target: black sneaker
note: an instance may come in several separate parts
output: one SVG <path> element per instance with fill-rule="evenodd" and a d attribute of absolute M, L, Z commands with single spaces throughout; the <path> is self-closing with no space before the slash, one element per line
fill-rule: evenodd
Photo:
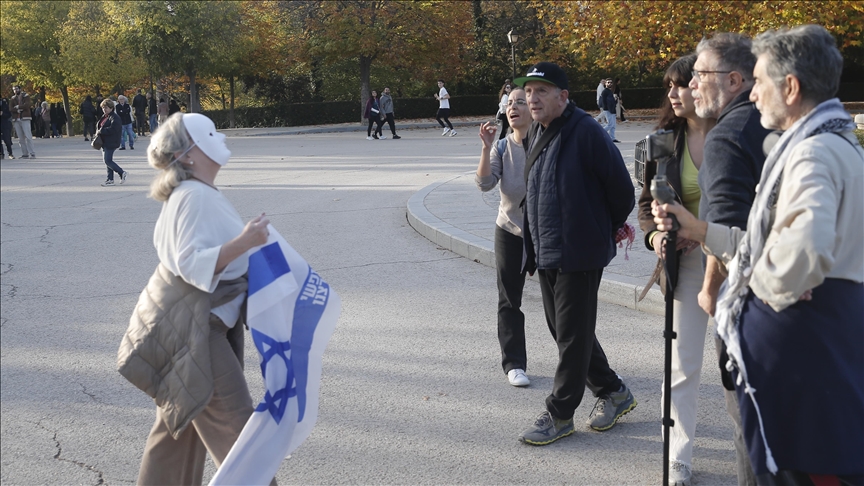
<path fill-rule="evenodd" d="M 126 150 L 125 147 L 121 147 L 117 150 L 122 150 L 120 151 Z"/>
<path fill-rule="evenodd" d="M 376 135 L 378 134 L 374 134 L 372 135 L 373 139 L 377 140 L 380 138 Z"/>
<path fill-rule="evenodd" d="M 554 417 L 548 411 L 544 410 L 537 418 L 532 426 L 522 432 L 519 437 L 520 442 L 532 445 L 547 445 L 561 438 L 571 435 L 574 431 L 573 419 L 565 420 L 561 420 Z"/>
<path fill-rule="evenodd" d="M 115 184 L 113 180 L 107 180 L 100 184 L 104 187 L 114 186 Z"/>
<path fill-rule="evenodd" d="M 130 144 L 130 150 L 134 150 L 134 146 L 131 146 Z"/>
<path fill-rule="evenodd" d="M 396 140 L 397 139 L 401 139 L 401 137 L 397 135 L 393 135 L 392 139 Z"/>
<path fill-rule="evenodd" d="M 619 140 L 615 139 L 613 139 L 613 143 L 621 143 Z"/>

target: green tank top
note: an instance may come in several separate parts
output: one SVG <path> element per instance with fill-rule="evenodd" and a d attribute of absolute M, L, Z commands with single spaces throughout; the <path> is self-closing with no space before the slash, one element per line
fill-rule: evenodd
<path fill-rule="evenodd" d="M 688 210 L 692 214 L 698 218 L 701 195 L 701 191 L 698 184 L 698 170 L 695 166 L 689 151 L 689 146 L 685 137 L 685 144 L 683 154 L 681 161 L 681 178 L 682 192 L 681 197 L 684 205 Z"/>

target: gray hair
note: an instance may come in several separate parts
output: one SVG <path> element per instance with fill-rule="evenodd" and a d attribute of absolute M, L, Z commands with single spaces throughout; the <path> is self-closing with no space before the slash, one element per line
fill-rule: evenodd
<path fill-rule="evenodd" d="M 185 151 L 191 147 L 192 142 L 182 120 L 183 113 L 175 113 L 164 122 L 153 135 L 147 150 L 148 162 L 150 166 L 161 171 L 151 184 L 149 196 L 158 201 L 167 201 L 173 191 L 181 182 L 190 178 L 191 173 L 188 169 L 175 159 L 174 153 Z"/>
<path fill-rule="evenodd" d="M 717 55 L 725 69 L 739 72 L 745 80 L 752 80 L 753 76 L 753 72 L 756 62 L 756 56 L 751 52 L 752 42 L 749 38 L 743 35 L 735 33 L 718 33 L 709 39 L 703 38 L 699 43 L 696 49 L 696 55 L 700 54 L 705 51 L 712 51 Z"/>
<path fill-rule="evenodd" d="M 832 35 L 822 26 L 810 24 L 789 29 L 769 30 L 757 36 L 753 42 L 752 53 L 757 56 L 767 55 L 766 72 L 777 86 L 783 86 L 786 76 L 791 74 L 797 78 L 800 84 L 802 98 L 818 104 L 835 96 L 839 87 L 843 60 Z"/>

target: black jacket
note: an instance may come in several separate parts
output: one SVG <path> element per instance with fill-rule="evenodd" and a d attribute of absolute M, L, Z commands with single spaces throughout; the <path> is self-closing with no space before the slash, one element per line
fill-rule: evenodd
<path fill-rule="evenodd" d="M 131 106 L 127 103 L 124 104 L 116 103 L 114 112 L 118 115 L 123 125 L 127 125 L 132 123 Z"/>
<path fill-rule="evenodd" d="M 85 122 L 89 122 L 93 121 L 95 117 L 95 109 L 92 102 L 88 101 L 83 101 L 80 107 L 80 113 Z"/>
<path fill-rule="evenodd" d="M 136 114 L 144 114 L 147 107 L 147 101 L 145 96 L 141 94 L 137 94 L 132 101 L 132 106 L 134 109 Z"/>
<path fill-rule="evenodd" d="M 536 121 L 528 134 L 529 158 L 526 164 L 528 193 L 523 208 L 524 214 L 523 237 L 527 258 L 524 270 L 545 269 L 557 269 L 563 272 L 603 269 L 616 256 L 615 233 L 626 221 L 635 204 L 634 187 L 620 152 L 603 129 L 586 113 L 571 103 L 559 119 L 564 122 L 559 132 L 533 161 L 531 156 L 543 133 Z"/>
<path fill-rule="evenodd" d="M 605 111 L 614 112 L 616 111 L 617 102 L 614 97 L 614 94 L 611 89 L 605 88 L 601 94 L 600 102 L 601 106 Z"/>
<path fill-rule="evenodd" d="M 149 116 L 159 115 L 158 114 L 158 105 L 157 101 L 155 97 L 151 97 L 148 103 L 149 107 Z"/>
<path fill-rule="evenodd" d="M 104 149 L 117 149 L 121 145 L 122 125 L 122 121 L 115 111 L 102 118 L 99 123 L 98 134 L 102 139 Z"/>
<path fill-rule="evenodd" d="M 749 101 L 750 89 L 739 95 L 723 109 L 719 117 L 716 125 L 707 135 L 704 150 L 704 160 L 698 175 L 699 186 L 702 192 L 699 215 L 702 220 L 727 226 L 745 229 L 765 159 L 763 144 L 766 137 L 771 131 L 763 127 L 760 122 L 760 114 L 753 102 Z"/>

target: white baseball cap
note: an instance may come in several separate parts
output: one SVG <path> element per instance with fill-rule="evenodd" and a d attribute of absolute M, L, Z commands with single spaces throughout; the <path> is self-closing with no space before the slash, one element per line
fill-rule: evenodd
<path fill-rule="evenodd" d="M 225 135 L 218 132 L 212 120 L 205 115 L 194 113 L 184 113 L 182 120 L 184 125 L 192 141 L 202 152 L 219 165 L 223 166 L 227 163 L 231 153 L 225 144 Z"/>

